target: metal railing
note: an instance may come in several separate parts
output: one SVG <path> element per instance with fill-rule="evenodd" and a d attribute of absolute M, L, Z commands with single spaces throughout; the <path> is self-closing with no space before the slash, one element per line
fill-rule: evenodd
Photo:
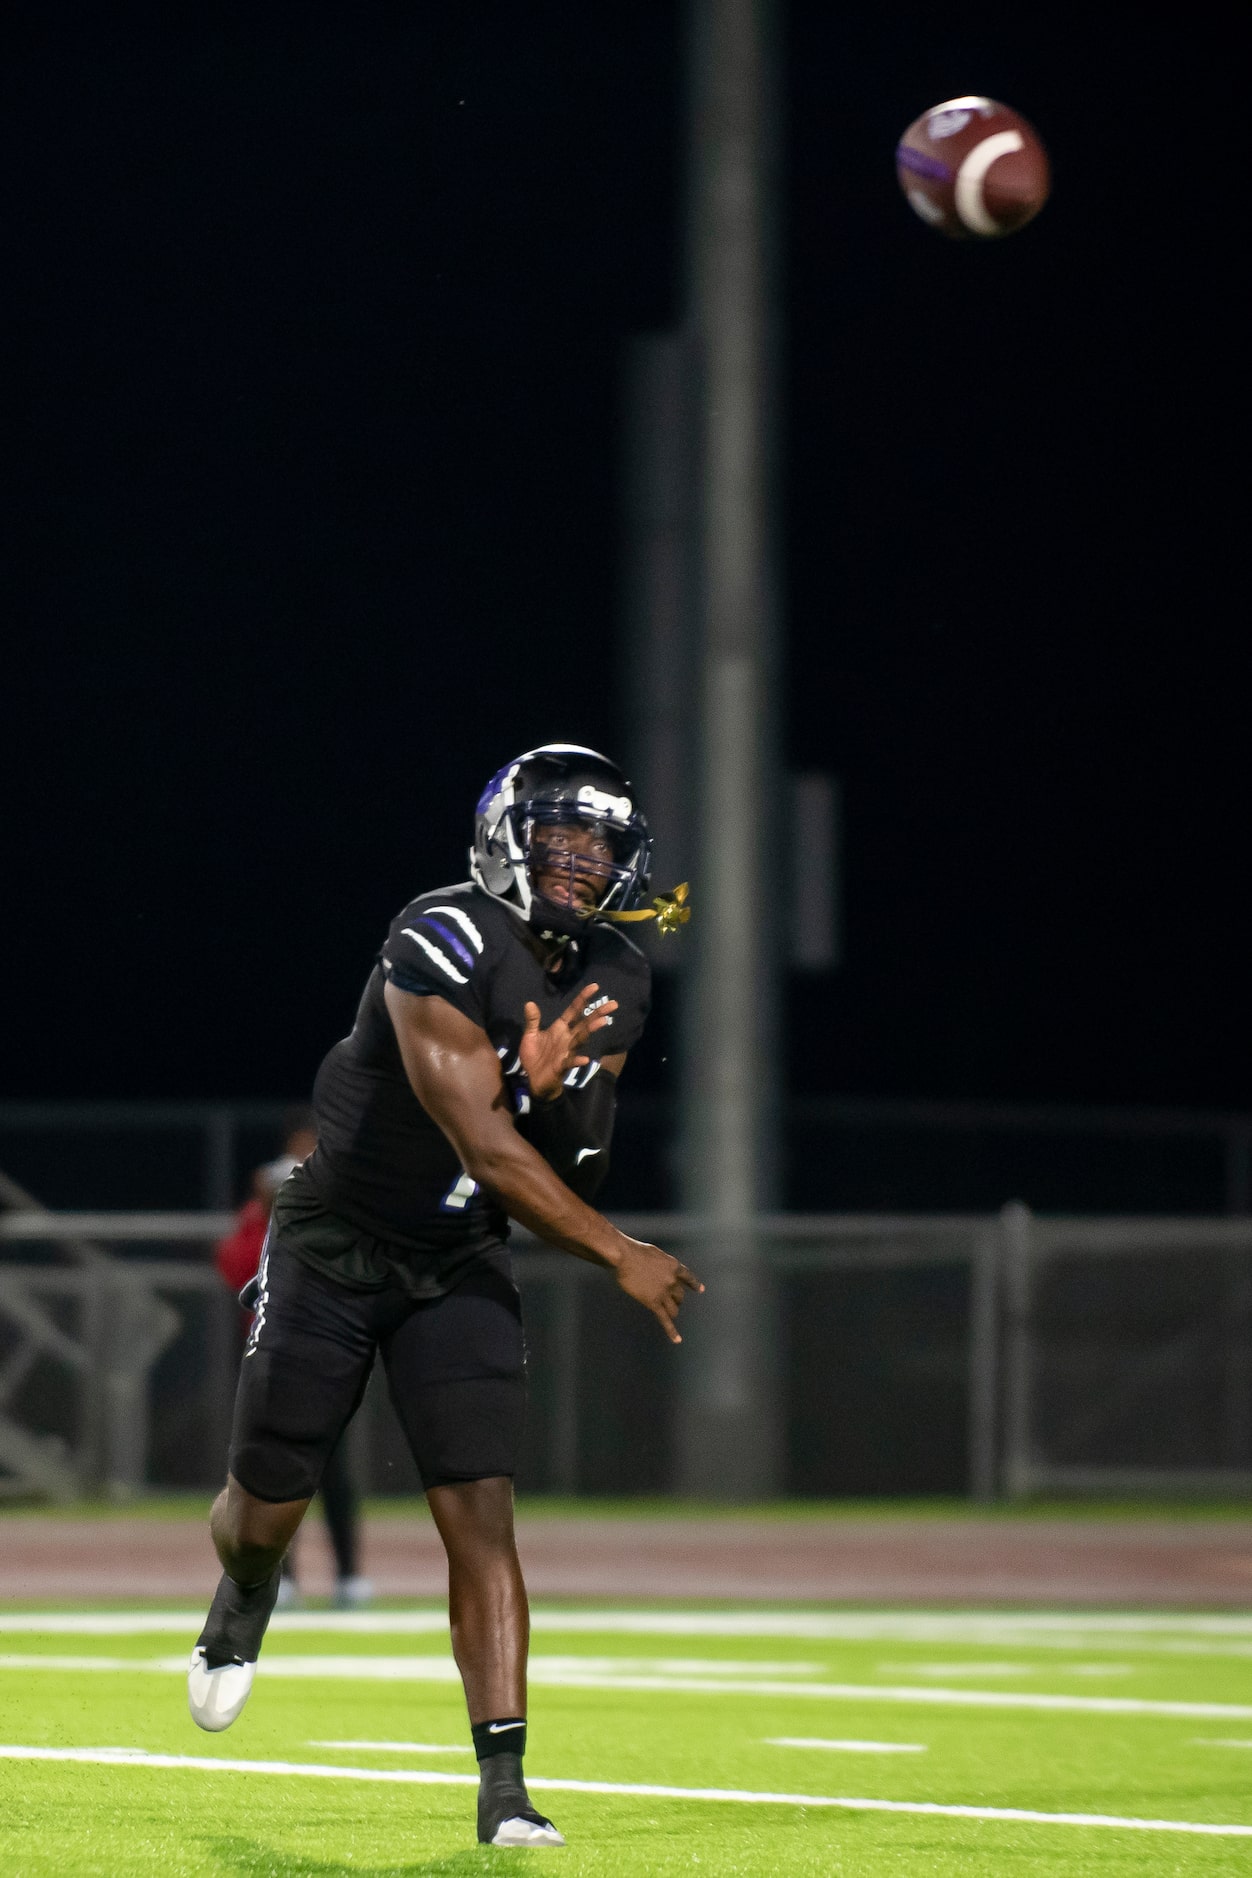
<path fill-rule="evenodd" d="M 787 1105 L 787 1132 L 803 1159 L 817 1141 L 827 1162 L 841 1171 L 835 1188 L 813 1195 L 820 1207 L 879 1207 L 878 1176 L 868 1170 L 882 1168 L 883 1210 L 961 1210 L 996 1203 L 1007 1193 L 1023 1193 L 1039 1206 L 1074 1205 L 1114 1213 L 1178 1210 L 1204 1216 L 1252 1214 L 1252 1114 L 1244 1112 L 812 1096 L 792 1098 Z M 273 1155 L 290 1104 L 278 1100 L 238 1102 L 0 1102 L 0 1162 L 61 1207 L 89 1194 L 122 1206 L 142 1199 L 171 1207 L 221 1209 L 234 1205 L 253 1166 Z M 672 1129 L 673 1105 L 665 1098 L 627 1089 L 621 1102 L 624 1134 L 648 1145 L 643 1160 L 655 1163 Z"/>
<path fill-rule="evenodd" d="M 783 1376 L 793 1428 L 792 1475 L 804 1460 L 796 1443 L 841 1440 L 840 1428 L 821 1419 L 830 1378 L 804 1339 L 817 1305 L 840 1322 L 840 1288 L 858 1275 L 938 1278 L 952 1290 L 960 1342 L 926 1363 L 942 1366 L 960 1424 L 964 1490 L 981 1500 L 1057 1491 L 1252 1491 L 1252 1220 L 1056 1219 L 1013 1205 L 994 1216 L 768 1216 L 756 1222 L 778 1293 Z M 221 1478 L 239 1350 L 239 1312 L 206 1260 L 209 1246 L 232 1225 L 230 1213 L 45 1213 L 27 1210 L 0 1215 L 0 1491 L 63 1498 L 93 1488 L 126 1498 L 154 1480 L 153 1448 L 172 1443 L 197 1485 Z M 547 1489 L 573 1493 L 586 1486 L 599 1423 L 618 1397 L 640 1388 L 671 1417 L 663 1368 L 649 1368 L 662 1342 L 642 1312 L 612 1317 L 617 1295 L 598 1270 L 516 1234 L 517 1272 L 543 1360 L 532 1367 L 538 1400 L 532 1474 Z M 710 1226 L 683 1215 L 621 1217 L 623 1229 L 681 1252 L 698 1269 Z M 17 1247 L 63 1244 L 160 1248 L 167 1257 L 100 1258 L 72 1268 L 16 1261 Z M 663 1446 L 650 1485 L 665 1487 Z"/>
<path fill-rule="evenodd" d="M 1252 1492 L 1252 1219 L 1042 1219 L 1021 1206 L 1008 1206 L 1002 1214 L 1004 1421 L 1002 1476 L 1005 1493 L 1014 1498 L 1041 1493 Z M 1182 1386 L 1207 1395 L 1213 1460 L 1171 1458 Z M 1133 1448 L 1139 1430 L 1157 1429 L 1157 1454 L 1103 1464 L 1082 1457 L 1093 1436 L 1113 1429 Z M 1089 1278 L 1103 1267 L 1103 1297 Z"/>

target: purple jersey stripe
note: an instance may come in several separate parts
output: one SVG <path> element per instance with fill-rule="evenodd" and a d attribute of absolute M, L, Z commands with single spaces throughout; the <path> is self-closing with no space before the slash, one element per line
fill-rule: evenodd
<path fill-rule="evenodd" d="M 477 962 L 474 955 L 454 932 L 440 922 L 425 916 L 418 922 L 438 935 L 455 953 L 466 966 L 472 970 Z"/>

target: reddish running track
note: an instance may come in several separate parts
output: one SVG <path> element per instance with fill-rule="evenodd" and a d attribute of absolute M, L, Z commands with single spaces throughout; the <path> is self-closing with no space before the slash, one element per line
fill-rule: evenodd
<path fill-rule="evenodd" d="M 540 1514 L 519 1519 L 520 1541 L 529 1589 L 536 1597 L 685 1598 L 851 1601 L 864 1603 L 1252 1607 L 1252 1521 L 996 1519 L 924 1519 L 614 1518 L 546 1517 Z M 207 1599 L 218 1573 L 205 1522 L 0 1515 L 0 1601 Z M 367 1522 L 363 1566 L 382 1597 L 443 1597 L 447 1585 L 442 1551 L 428 1518 L 390 1515 Z M 314 1515 L 300 1543 L 301 1587 L 316 1596 L 328 1591 L 331 1581 L 324 1533 Z"/>

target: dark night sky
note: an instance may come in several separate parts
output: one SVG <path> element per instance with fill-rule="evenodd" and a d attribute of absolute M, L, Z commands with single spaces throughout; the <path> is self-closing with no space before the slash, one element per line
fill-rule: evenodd
<path fill-rule="evenodd" d="M 42 11 L 9 38 L 0 112 L 5 128 L 10 582 L 1 683 L 4 1097 L 298 1094 L 350 1015 L 387 919 L 410 894 L 461 874 L 473 803 L 485 776 L 515 751 L 552 736 L 620 746 L 619 376 L 624 341 L 675 320 L 681 305 L 679 33 L 675 8 L 633 4 Z M 797 1087 L 854 1092 L 1247 1106 L 1245 834 L 1249 801 L 1248 660 L 1236 578 L 1236 371 L 1244 99 L 1233 11 L 1197 4 L 1174 26 L 1103 10 L 838 8 L 796 0 L 788 15 L 785 426 L 789 761 L 842 776 L 848 814 L 847 965 L 834 978 L 794 989 L 789 1038 Z M 943 243 L 910 215 L 893 180 L 894 138 L 926 105 L 971 89 L 1005 98 L 1040 126 L 1055 162 L 1055 200 L 1030 230 L 986 249 Z"/>

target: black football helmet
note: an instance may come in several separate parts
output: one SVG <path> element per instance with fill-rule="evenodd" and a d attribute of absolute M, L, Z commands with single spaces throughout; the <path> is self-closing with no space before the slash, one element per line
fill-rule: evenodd
<path fill-rule="evenodd" d="M 629 910 L 648 888 L 651 842 L 646 821 L 634 804 L 632 787 L 617 766 L 595 751 L 574 745 L 549 744 L 526 753 L 495 773 L 478 802 L 469 864 L 476 884 L 512 909 L 536 931 L 571 938 L 590 921 Z M 571 850 L 557 839 L 546 840 L 535 832 L 575 826 L 593 828 L 604 836 L 607 852 L 594 856 Z M 571 885 L 568 903 L 543 897 L 535 883 L 542 875 L 565 872 Z M 575 879 L 590 889 L 589 903 L 577 904 L 573 892 Z"/>

